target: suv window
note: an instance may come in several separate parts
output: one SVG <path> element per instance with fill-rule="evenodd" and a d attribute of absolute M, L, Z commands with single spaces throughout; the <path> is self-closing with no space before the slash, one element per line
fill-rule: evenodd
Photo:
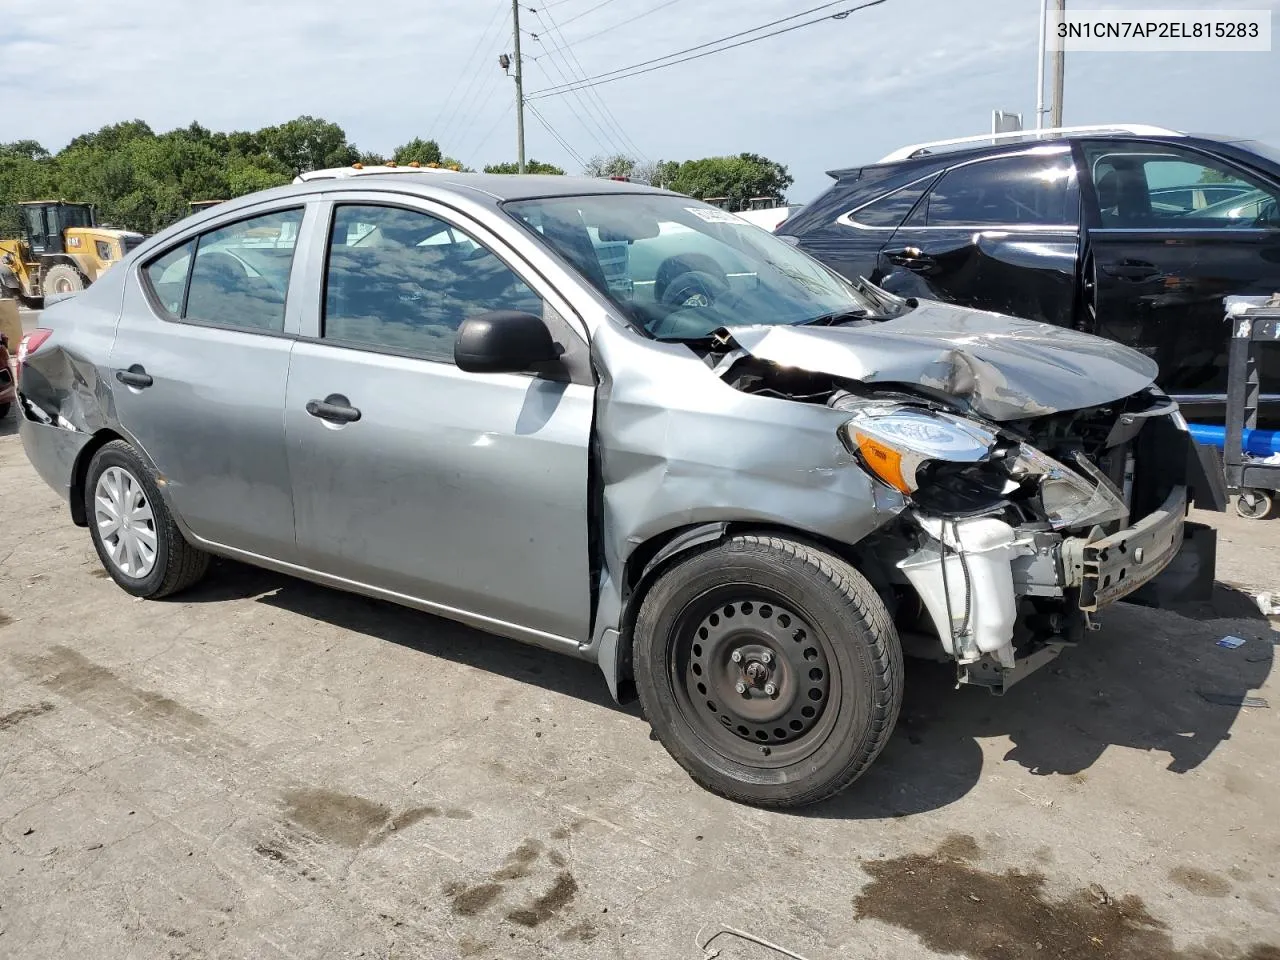
<path fill-rule="evenodd" d="M 299 208 L 250 218 L 206 233 L 148 263 L 144 271 L 155 297 L 172 318 L 256 331 L 283 331 L 285 304 L 295 244 L 303 213 Z M 194 266 L 189 262 L 194 247 Z"/>
<path fill-rule="evenodd" d="M 1139 144 L 1094 143 L 1086 145 L 1086 155 L 1097 198 L 1099 221 L 1104 227 L 1214 229 L 1280 226 L 1277 207 L 1280 190 L 1239 172 L 1228 164 L 1203 155 L 1160 144 Z"/>
<path fill-rule="evenodd" d="M 1022 225 L 1075 225 L 1079 217 L 1079 203 L 1074 164 L 1068 152 L 1049 155 L 1038 154 L 996 158 L 974 162 L 948 170 L 928 196 L 925 222 L 930 226 Z"/>
<path fill-rule="evenodd" d="M 916 183 L 907 185 L 897 190 L 854 210 L 847 215 L 848 220 L 855 224 L 871 227 L 895 228 L 899 226 L 921 197 L 935 178 L 927 177 Z"/>
<path fill-rule="evenodd" d="M 542 317 L 543 300 L 494 254 L 463 231 L 430 215 L 400 208 L 364 205 L 339 205 L 335 211 L 328 254 L 323 329 L 323 338 L 354 345 L 378 347 L 429 359 L 452 362 L 455 337 L 464 318 L 493 310 L 516 310 Z"/>

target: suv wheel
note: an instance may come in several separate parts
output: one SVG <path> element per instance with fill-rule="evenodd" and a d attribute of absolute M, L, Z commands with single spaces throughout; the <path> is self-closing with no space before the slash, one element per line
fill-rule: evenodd
<path fill-rule="evenodd" d="M 902 657 L 899 639 L 883 602 L 863 576 L 845 562 L 811 546 L 781 538 L 741 535 L 717 545 L 665 571 L 645 597 L 635 627 L 634 665 L 638 690 L 646 715 L 663 745 L 699 784 L 732 800 L 773 807 L 799 806 L 827 798 L 851 784 L 883 749 L 896 720 L 902 696 Z"/>
<path fill-rule="evenodd" d="M 175 524 L 157 488 L 152 470 L 127 442 L 114 440 L 97 451 L 90 464 L 85 491 L 87 517 L 94 546 L 105 569 L 120 587 L 136 596 L 154 599 L 179 591 L 197 582 L 207 570 L 210 556 L 188 544 Z"/>

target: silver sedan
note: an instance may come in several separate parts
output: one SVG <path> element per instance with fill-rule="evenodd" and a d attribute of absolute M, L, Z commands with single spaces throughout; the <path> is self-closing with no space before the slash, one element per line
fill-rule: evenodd
<path fill-rule="evenodd" d="M 106 571 L 128 593 L 153 599 L 193 586 L 216 554 L 406 605 L 598 663 L 615 698 L 635 696 L 670 754 L 706 787 L 744 802 L 785 807 L 822 799 L 852 783 L 882 750 L 893 728 L 903 688 L 901 637 L 927 638 L 935 655 L 955 662 L 958 680 L 1001 691 L 1076 639 L 1101 607 L 1153 579 L 1182 548 L 1186 503 L 1203 490 L 1176 407 L 1153 386 L 1154 365 L 1139 353 L 1079 333 L 936 303 L 900 299 L 862 281 L 849 281 L 730 212 L 663 191 L 612 181 L 435 173 L 307 182 L 226 202 L 154 236 L 87 291 L 51 305 L 20 351 L 20 428 L 29 458 L 88 530 Z"/>

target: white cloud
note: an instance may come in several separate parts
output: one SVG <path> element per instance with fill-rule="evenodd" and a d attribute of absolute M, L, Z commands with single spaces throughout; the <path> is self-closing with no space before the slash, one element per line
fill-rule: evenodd
<path fill-rule="evenodd" d="M 387 150 L 414 136 L 437 137 L 447 151 L 475 164 L 514 157 L 513 88 L 496 63 L 497 53 L 510 50 L 510 30 L 477 48 L 482 30 L 505 16 L 506 0 L 369 0 L 362 4 L 314 0 L 225 0 L 217 4 L 172 0 L 129 0 L 61 5 L 9 1 L 0 28 L 0 86 L 21 109 L 7 112 L 5 139 L 34 138 L 55 149 L 76 134 L 135 116 L 161 130 L 197 121 L 217 129 L 251 129 L 308 113 L 337 121 L 363 149 Z M 806 199 L 825 186 L 824 170 L 873 159 L 906 142 L 983 132 L 995 107 L 1033 113 L 1038 0 L 890 0 L 880 6 L 719 55 L 595 88 L 625 133 L 619 135 L 590 94 L 540 99 L 536 106 L 583 157 L 631 139 L 651 158 L 677 159 L 750 149 L 788 164 L 796 178 L 795 198 Z M 1129 120 L 1280 139 L 1271 99 L 1280 87 L 1280 51 L 1262 54 L 1074 54 L 1067 59 L 1066 122 Z M 574 48 L 587 75 L 595 75 L 795 13 L 818 0 L 681 0 Z M 541 11 L 541 0 L 527 0 L 523 26 L 542 40 L 524 39 L 529 91 L 558 82 L 569 68 L 545 48 L 556 36 L 548 20 L 564 21 L 594 5 L 591 0 L 564 0 Z M 571 39 L 597 32 L 662 1 L 630 0 L 585 15 L 563 31 Z M 572 160 L 531 115 L 527 120 L 530 155 L 574 168 Z M 1153 0 L 1141 6 L 1280 8 L 1280 0 Z"/>

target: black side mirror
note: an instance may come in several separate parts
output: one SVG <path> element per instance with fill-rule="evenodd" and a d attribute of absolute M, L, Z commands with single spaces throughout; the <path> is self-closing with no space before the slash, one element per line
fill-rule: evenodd
<path fill-rule="evenodd" d="M 459 329 L 454 348 L 455 365 L 463 371 L 477 373 L 514 373 L 536 371 L 539 367 L 559 361 L 561 351 L 542 319 L 524 312 L 501 310 L 471 316 L 464 320 Z"/>

